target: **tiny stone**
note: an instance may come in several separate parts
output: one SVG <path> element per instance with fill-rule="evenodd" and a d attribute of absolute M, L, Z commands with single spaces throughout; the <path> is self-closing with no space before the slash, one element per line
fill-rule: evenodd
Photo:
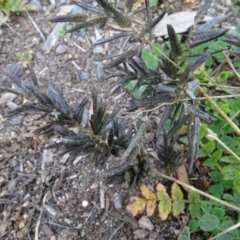
<path fill-rule="evenodd" d="M 83 238 L 85 236 L 85 232 L 83 231 L 81 231 L 81 237 Z"/>
<path fill-rule="evenodd" d="M 82 200 L 82 205 L 84 208 L 88 206 L 88 201 L 84 200 L 83 202 Z"/>
<path fill-rule="evenodd" d="M 85 80 L 89 79 L 90 75 L 90 73 L 88 72 L 83 72 L 80 74 L 80 78 L 81 80 Z"/>
<path fill-rule="evenodd" d="M 19 106 L 15 103 L 13 101 L 9 100 L 10 101 L 7 101 L 6 105 L 12 110 L 16 110 Z M 20 117 L 20 116 L 19 115 L 19 117 Z"/>
<path fill-rule="evenodd" d="M 121 197 L 118 193 L 114 193 L 113 198 L 114 205 L 116 209 L 121 209 L 122 207 L 122 201 Z"/>
<path fill-rule="evenodd" d="M 143 239 L 148 235 L 148 231 L 143 229 L 138 229 L 133 232 L 134 236 L 134 239 Z"/>
<path fill-rule="evenodd" d="M 36 58 L 39 59 L 43 59 L 43 57 L 42 53 L 38 51 L 37 53 L 36 51 Z"/>
<path fill-rule="evenodd" d="M 96 46 L 93 50 L 93 52 L 94 54 L 101 53 L 104 51 L 103 47 L 99 46 Z"/>
<path fill-rule="evenodd" d="M 62 45 L 64 44 L 60 45 L 56 48 L 56 52 L 57 54 L 61 54 L 65 53 L 68 49 L 68 46 L 66 45 Z"/>
<path fill-rule="evenodd" d="M 152 231 L 154 228 L 154 226 L 147 216 L 143 216 L 139 219 L 138 223 L 140 228 L 150 230 L 148 231 Z"/>
<path fill-rule="evenodd" d="M 22 117 L 21 116 L 17 116 L 17 117 L 12 118 L 10 121 L 12 125 L 20 125 L 22 121 Z"/>
<path fill-rule="evenodd" d="M 149 237 L 150 238 L 154 239 L 158 239 L 158 233 L 156 232 L 150 232 Z"/>

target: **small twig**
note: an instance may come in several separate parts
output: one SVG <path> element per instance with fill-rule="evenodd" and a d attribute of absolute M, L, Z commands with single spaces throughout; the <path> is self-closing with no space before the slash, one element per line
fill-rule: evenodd
<path fill-rule="evenodd" d="M 235 224 L 235 225 L 228 228 L 223 231 L 215 236 L 209 239 L 209 240 L 213 240 L 227 233 L 232 231 L 233 230 L 238 228 L 239 226 L 240 228 L 240 223 L 239 223 Z"/>
<path fill-rule="evenodd" d="M 202 93 L 207 100 L 207 101 L 211 103 L 212 105 L 220 114 L 228 123 L 236 132 L 239 136 L 240 134 L 240 130 L 232 120 L 223 112 L 213 100 L 209 97 L 207 93 L 206 94 L 200 86 L 199 88 L 200 92 Z"/>
<path fill-rule="evenodd" d="M 155 169 L 152 169 L 153 173 L 154 173 L 160 177 L 164 178 L 177 183 L 185 188 L 189 189 L 193 191 L 197 192 L 202 195 L 217 202 L 230 208 L 237 211 L 238 212 L 240 212 L 240 208 L 229 203 L 213 196 L 194 187 L 176 179 L 176 178 L 171 177 L 166 175 L 162 173 L 161 173 Z"/>
<path fill-rule="evenodd" d="M 149 120 L 147 120 L 143 122 L 138 130 L 137 134 L 135 135 L 131 141 L 131 142 L 126 150 L 123 155 L 121 159 L 122 163 L 123 161 L 124 163 L 129 156 L 135 147 L 138 143 L 138 142 L 144 133 L 149 122 Z"/>
<path fill-rule="evenodd" d="M 6 22 L 3 23 L 7 25 L 8 28 L 9 26 L 9 29 L 13 32 L 19 37 L 22 39 L 24 38 L 17 32 Z"/>
<path fill-rule="evenodd" d="M 42 202 L 41 210 L 40 213 L 39 218 L 36 224 L 35 231 L 35 240 L 38 240 L 39 238 L 39 230 L 42 216 L 44 207 L 46 201 L 48 196 L 48 191 L 44 196 Z"/>
<path fill-rule="evenodd" d="M 117 228 L 116 230 L 115 228 L 115 230 L 112 234 L 108 240 L 112 240 L 113 239 L 115 235 L 118 231 L 119 230 L 124 226 L 125 222 L 121 223 Z"/>
<path fill-rule="evenodd" d="M 37 31 L 40 35 L 43 41 L 45 42 L 46 38 L 45 40 L 45 37 L 35 22 L 29 13 L 26 11 L 26 13 L 29 19 Z"/>
<path fill-rule="evenodd" d="M 102 184 L 102 181 L 100 184 L 100 208 L 103 209 L 105 208 L 105 192 L 104 188 Z"/>
<path fill-rule="evenodd" d="M 206 137 L 210 140 L 214 140 L 227 150 L 232 156 L 240 162 L 240 157 L 236 154 L 225 144 L 218 138 L 216 133 L 215 133 L 211 130 L 208 128 L 207 131 L 207 133 Z"/>
<path fill-rule="evenodd" d="M 80 229 L 80 227 L 71 227 L 62 225 L 52 222 L 42 222 L 42 224 L 48 224 L 56 226 L 61 228 L 72 229 Z"/>
<path fill-rule="evenodd" d="M 240 81 L 240 76 L 236 70 L 233 64 L 232 63 L 231 59 L 229 58 L 225 51 L 222 52 L 222 53 L 224 56 L 230 67 L 236 76 L 239 81 Z"/>

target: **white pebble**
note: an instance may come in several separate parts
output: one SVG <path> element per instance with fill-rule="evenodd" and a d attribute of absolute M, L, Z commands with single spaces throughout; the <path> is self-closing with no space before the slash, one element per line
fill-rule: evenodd
<path fill-rule="evenodd" d="M 84 200 L 83 202 L 82 200 L 82 205 L 84 208 L 88 206 L 88 201 Z"/>

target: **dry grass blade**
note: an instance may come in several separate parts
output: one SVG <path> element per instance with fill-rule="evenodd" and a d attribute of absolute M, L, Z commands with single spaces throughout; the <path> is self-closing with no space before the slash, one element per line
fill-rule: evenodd
<path fill-rule="evenodd" d="M 196 16 L 195 17 L 195 23 L 197 23 L 201 21 L 202 21 L 202 20 L 206 14 L 211 5 L 212 1 L 213 0 L 205 0 L 203 5 L 202 5 L 198 11 Z"/>
<path fill-rule="evenodd" d="M 73 2 L 77 5 L 83 9 L 96 14 L 104 14 L 104 12 L 101 8 L 95 7 L 89 4 L 87 4 L 82 1 L 78 1 L 74 0 Z"/>
<path fill-rule="evenodd" d="M 80 14 L 71 14 L 60 16 L 55 17 L 47 19 L 51 22 L 82 22 L 87 20 L 88 16 L 89 15 L 78 13 Z"/>
<path fill-rule="evenodd" d="M 150 3 L 149 0 L 145 0 L 146 10 L 146 14 L 147 22 L 146 20 L 147 24 L 152 20 L 152 15 L 150 7 Z"/>
<path fill-rule="evenodd" d="M 127 13 L 131 12 L 132 9 L 134 4 L 136 1 L 137 0 L 126 0 L 126 4 L 125 4 L 127 9 Z"/>
<path fill-rule="evenodd" d="M 189 155 L 188 159 L 189 167 L 189 173 L 191 173 L 193 167 L 193 163 L 198 154 L 199 144 L 199 138 L 200 122 L 199 118 L 195 117 L 194 114 L 194 113 L 188 115 L 188 137 Z"/>
<path fill-rule="evenodd" d="M 142 30 L 140 35 L 143 36 L 147 33 L 148 33 L 152 31 L 153 31 L 154 27 L 161 21 L 165 14 L 165 12 L 162 13 L 155 19 L 151 22 L 147 24 L 143 27 L 143 30 Z"/>
<path fill-rule="evenodd" d="M 92 26 L 99 24 L 103 23 L 101 22 L 107 20 L 108 18 L 108 16 L 101 16 L 99 17 L 93 18 L 89 20 L 82 23 L 78 24 L 74 27 L 73 27 L 69 30 L 65 32 L 67 33 L 71 33 L 75 31 L 80 30 L 82 28 L 84 28 Z"/>
<path fill-rule="evenodd" d="M 217 17 L 216 17 L 212 19 L 204 24 L 198 27 L 197 28 L 198 31 L 204 31 L 208 30 L 217 24 L 221 23 L 225 18 L 223 16 L 219 16 Z"/>
<path fill-rule="evenodd" d="M 110 61 L 107 65 L 106 64 L 104 68 L 107 69 L 114 67 L 120 64 L 125 62 L 129 59 L 133 57 L 137 53 L 139 48 L 137 47 L 135 48 L 134 48 L 130 50 L 125 53 L 124 53 L 116 58 L 117 59 Z"/>
<path fill-rule="evenodd" d="M 155 105 L 164 102 L 173 102 L 176 98 L 176 97 L 175 93 L 163 93 L 163 94 L 152 96 L 154 97 L 148 97 L 142 100 L 138 100 L 134 99 L 132 100 L 131 105 L 129 108 L 129 111 L 132 111 L 140 107 L 146 106 L 149 105 Z"/>
<path fill-rule="evenodd" d="M 127 32 L 125 33 L 121 33 L 114 36 L 109 37 L 104 39 L 101 39 L 95 42 L 94 45 L 97 45 L 112 41 L 123 37 L 129 36 L 134 33 L 132 32 Z"/>
<path fill-rule="evenodd" d="M 181 46 L 177 38 L 177 36 L 174 29 L 171 25 L 168 24 L 167 27 L 170 43 L 171 47 L 171 51 L 170 55 L 171 57 L 172 55 L 173 59 L 177 59 L 175 58 L 178 57 L 182 55 L 182 51 Z"/>
<path fill-rule="evenodd" d="M 187 48 L 189 49 L 198 45 L 215 39 L 219 37 L 220 37 L 225 34 L 228 30 L 224 29 L 213 29 L 208 31 L 202 32 L 193 32 L 189 39 L 185 42 Z"/>
<path fill-rule="evenodd" d="M 113 17 L 115 21 L 120 25 L 118 26 L 125 27 L 129 27 L 131 26 L 131 22 L 129 18 L 120 12 L 108 2 L 105 0 L 96 0 L 104 9 L 108 15 L 109 14 L 112 18 Z M 110 13 L 110 14 L 108 13 L 109 11 Z"/>
<path fill-rule="evenodd" d="M 228 32 L 230 33 L 226 33 L 224 37 L 226 37 L 222 40 L 230 44 L 240 47 L 240 35 L 239 35 L 234 32 Z"/>

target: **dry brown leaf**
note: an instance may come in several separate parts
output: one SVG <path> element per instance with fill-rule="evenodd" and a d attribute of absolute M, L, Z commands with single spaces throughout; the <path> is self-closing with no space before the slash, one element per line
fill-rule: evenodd
<path fill-rule="evenodd" d="M 130 200 L 131 203 L 126 207 L 127 211 L 134 217 L 139 213 L 143 212 L 145 208 L 146 204 L 146 200 L 142 198 L 138 197 L 131 197 Z"/>
<path fill-rule="evenodd" d="M 187 171 L 185 165 L 182 165 L 182 166 L 178 168 L 176 172 L 177 178 L 179 180 L 189 185 L 190 185 L 190 184 Z M 184 187 L 183 188 L 188 192 L 190 190 Z"/>
<path fill-rule="evenodd" d="M 140 187 L 141 192 L 144 197 L 149 200 L 156 200 L 156 194 L 153 192 L 148 188 L 144 185 L 142 184 Z"/>
<path fill-rule="evenodd" d="M 157 202 L 156 204 L 156 200 L 148 200 L 146 206 L 146 212 L 148 217 L 152 216 L 155 210 Z"/>

